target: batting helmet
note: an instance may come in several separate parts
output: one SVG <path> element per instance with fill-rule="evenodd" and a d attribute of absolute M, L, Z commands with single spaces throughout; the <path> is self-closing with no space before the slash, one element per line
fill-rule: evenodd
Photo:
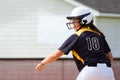
<path fill-rule="evenodd" d="M 91 24 L 92 22 L 93 24 L 93 16 L 89 9 L 88 8 L 80 7 L 76 7 L 76 8 L 72 10 L 71 15 L 66 17 L 67 19 L 71 21 L 71 19 L 75 18 L 79 19 L 81 26 L 86 26 Z M 72 29 L 71 25 L 70 27 L 71 22 L 68 22 L 67 25 L 68 29 Z"/>

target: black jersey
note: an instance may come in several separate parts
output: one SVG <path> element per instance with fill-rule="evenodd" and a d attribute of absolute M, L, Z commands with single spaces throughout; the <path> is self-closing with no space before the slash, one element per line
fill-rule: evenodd
<path fill-rule="evenodd" d="M 60 50 L 64 52 L 66 56 L 70 51 L 72 51 L 74 59 L 77 65 L 79 72 L 84 66 L 85 65 L 95 62 L 100 63 L 109 63 L 110 65 L 110 61 L 106 56 L 106 52 L 107 54 L 110 50 L 111 51 L 104 37 L 98 33 L 89 29 L 84 28 L 84 30 L 81 29 L 77 32 L 69 37 L 62 45 L 59 49 Z"/>

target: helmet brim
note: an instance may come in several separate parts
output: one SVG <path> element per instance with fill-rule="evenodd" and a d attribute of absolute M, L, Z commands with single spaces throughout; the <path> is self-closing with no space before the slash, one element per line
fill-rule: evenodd
<path fill-rule="evenodd" d="M 86 16 L 92 13 L 87 13 L 82 15 L 76 16 L 68 16 L 65 18 L 70 19 L 76 18 L 81 19 Z"/>
<path fill-rule="evenodd" d="M 79 16 L 68 16 L 65 18 L 70 19 L 79 18 Z"/>

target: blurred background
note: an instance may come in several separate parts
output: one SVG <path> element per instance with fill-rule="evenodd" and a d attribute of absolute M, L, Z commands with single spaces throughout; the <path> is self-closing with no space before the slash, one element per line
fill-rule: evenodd
<path fill-rule="evenodd" d="M 116 80 L 120 80 L 120 55 L 119 51 L 120 47 L 120 9 L 120 4 L 119 6 L 120 0 L 101 0 L 103 1 L 97 0 L 0 0 L 0 80 L 27 80 L 25 79 L 34 80 L 75 80 L 79 72 L 78 71 L 71 54 L 62 57 L 58 60 L 57 61 L 47 65 L 45 70 L 41 72 L 37 71 L 35 68 L 38 63 L 49 54 L 53 51 L 57 49 L 64 41 L 66 39 L 72 34 L 75 32 L 72 30 L 68 30 L 66 26 L 66 16 L 70 15 L 72 9 L 76 7 L 77 6 L 83 6 L 91 9 L 92 12 L 94 16 L 94 24 L 106 35 L 106 39 L 111 48 L 112 52 L 113 52 L 114 60 L 112 67 L 114 71 Z"/>

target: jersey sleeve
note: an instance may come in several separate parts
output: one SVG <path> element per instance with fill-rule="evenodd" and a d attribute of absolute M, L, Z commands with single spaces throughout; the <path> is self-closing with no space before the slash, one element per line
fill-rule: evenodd
<path fill-rule="evenodd" d="M 66 56 L 70 51 L 70 49 L 71 51 L 73 47 L 78 38 L 79 37 L 75 34 L 71 35 L 61 46 L 62 47 L 57 48 L 60 50 L 64 52 Z"/>
<path fill-rule="evenodd" d="M 107 53 L 110 51 L 111 51 L 111 50 L 106 40 L 105 39 L 104 37 L 104 50 L 105 48 L 104 52 Z"/>

